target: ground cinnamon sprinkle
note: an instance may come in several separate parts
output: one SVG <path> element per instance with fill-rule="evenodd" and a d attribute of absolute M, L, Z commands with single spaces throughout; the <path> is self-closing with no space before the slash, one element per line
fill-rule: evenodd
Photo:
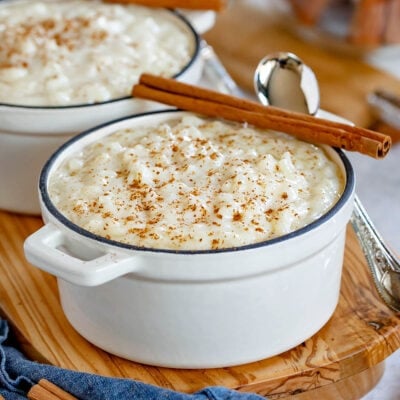
<path fill-rule="evenodd" d="M 233 221 L 241 221 L 243 217 L 241 213 L 237 212 L 233 214 Z"/>
<path fill-rule="evenodd" d="M 42 21 L 27 21 L 16 26 L 12 25 L 0 32 L 0 39 L 2 44 L 0 50 L 3 54 L 6 51 L 7 58 L 3 57 L 0 58 L 0 69 L 15 67 L 22 67 L 27 68 L 31 65 L 32 55 L 27 43 L 31 43 L 36 49 L 36 59 L 41 58 L 43 65 L 50 56 L 49 50 L 46 44 L 54 41 L 58 47 L 66 47 L 70 52 L 82 45 L 82 37 L 90 37 L 94 46 L 99 42 L 103 42 L 107 38 L 108 34 L 105 30 L 100 30 L 93 28 L 96 18 L 79 18 L 59 20 L 49 18 Z M 89 34 L 85 32 L 89 29 Z"/>
<path fill-rule="evenodd" d="M 261 131 L 239 124 L 206 119 L 186 113 L 183 118 L 173 118 L 160 125 L 138 127 L 117 132 L 102 140 L 102 145 L 89 146 L 65 162 L 59 171 L 52 176 L 49 189 L 52 200 L 58 208 L 77 224 L 90 231 L 125 243 L 154 248 L 199 250 L 235 247 L 265 240 L 290 232 L 310 222 L 328 210 L 338 199 L 343 188 L 343 180 L 338 169 L 321 148 L 275 132 Z"/>
<path fill-rule="evenodd" d="M 129 95 L 131 88 L 143 71 L 152 71 L 158 75 L 172 76 L 180 72 L 193 56 L 195 46 L 192 34 L 174 21 L 166 10 L 131 5 L 127 6 L 106 3 L 98 0 L 62 0 L 52 1 L 30 0 L 0 2 L 0 102 L 15 104 L 49 106 L 100 102 Z M 172 40 L 165 40 L 166 36 Z"/>

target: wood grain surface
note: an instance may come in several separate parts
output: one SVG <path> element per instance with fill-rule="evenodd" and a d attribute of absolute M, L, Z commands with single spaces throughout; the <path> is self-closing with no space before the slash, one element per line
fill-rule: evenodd
<path fill-rule="evenodd" d="M 315 397 L 304 397 L 307 391 L 312 396 L 315 389 L 322 390 L 337 382 L 344 384 L 347 379 L 365 373 L 357 379 L 366 380 L 366 370 L 379 364 L 400 346 L 400 319 L 381 302 L 374 288 L 361 251 L 352 229 L 348 231 L 340 300 L 334 315 L 325 327 L 313 337 L 294 349 L 278 356 L 258 362 L 230 368 L 202 370 L 183 370 L 154 367 L 138 364 L 109 354 L 90 344 L 73 329 L 63 314 L 58 295 L 56 278 L 28 264 L 23 253 L 23 240 L 42 225 L 41 218 L 21 216 L 0 211 L 0 305 L 3 312 L 19 334 L 21 347 L 30 357 L 66 368 L 110 376 L 127 377 L 183 392 L 193 392 L 209 385 L 220 385 L 244 391 L 255 392 L 273 399 L 296 394 L 302 399 L 311 399 Z M 359 396 L 379 378 L 381 370 L 377 367 L 376 371 L 368 372 L 368 382 L 363 385 L 354 385 Z M 348 393 L 344 399 L 349 400 Z"/>

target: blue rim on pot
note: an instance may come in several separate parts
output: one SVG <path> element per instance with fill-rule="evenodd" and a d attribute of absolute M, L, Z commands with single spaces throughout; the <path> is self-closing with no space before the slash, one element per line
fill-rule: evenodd
<path fill-rule="evenodd" d="M 235 247 L 209 250 L 177 250 L 142 247 L 123 243 L 100 236 L 90 232 L 80 227 L 72 222 L 59 211 L 50 198 L 47 188 L 48 181 L 53 164 L 62 154 L 67 149 L 74 143 L 79 141 L 83 138 L 101 129 L 109 127 L 120 122 L 147 116 L 163 114 L 172 114 L 181 110 L 162 110 L 143 113 L 114 120 L 100 125 L 86 131 L 74 137 L 65 143 L 48 159 L 41 172 L 39 180 L 39 194 L 44 205 L 53 216 L 66 227 L 71 230 L 90 239 L 122 249 L 133 250 L 148 251 L 161 253 L 198 254 L 219 253 L 239 251 L 272 245 L 303 235 L 323 224 L 338 212 L 353 194 L 355 185 L 355 177 L 353 168 L 349 160 L 341 149 L 335 149 L 336 152 L 344 167 L 346 180 L 343 192 L 339 199 L 330 210 L 314 221 L 307 225 L 297 230 L 281 236 L 252 244 Z"/>

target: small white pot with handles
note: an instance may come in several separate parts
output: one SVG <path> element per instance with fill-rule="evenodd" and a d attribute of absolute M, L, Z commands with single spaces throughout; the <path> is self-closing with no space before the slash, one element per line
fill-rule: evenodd
<path fill-rule="evenodd" d="M 307 226 L 282 237 L 242 247 L 204 251 L 176 251 L 137 247 L 101 238 L 78 227 L 62 215 L 51 202 L 47 189 L 50 176 L 69 155 L 117 130 L 145 123 L 151 119 L 152 123 L 162 122 L 182 112 L 164 111 L 120 120 L 85 133 L 68 142 L 51 157 L 42 171 L 40 182 L 40 199 L 45 225 L 25 241 L 25 253 L 29 262 L 57 277 L 62 307 L 72 326 L 85 338 L 102 349 L 119 356 L 139 362 L 158 366 L 182 368 L 200 368 L 223 367 L 251 362 L 270 357 L 290 349 L 312 336 L 329 320 L 337 305 L 339 294 L 347 223 L 352 212 L 355 181 L 352 166 L 342 151 L 328 148 L 328 152 L 344 173 L 346 180 L 344 192 L 333 208 L 320 218 Z"/>

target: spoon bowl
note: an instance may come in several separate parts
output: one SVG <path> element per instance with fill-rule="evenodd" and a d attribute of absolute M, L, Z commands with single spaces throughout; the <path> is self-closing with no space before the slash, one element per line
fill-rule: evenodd
<path fill-rule="evenodd" d="M 259 63 L 256 69 L 254 77 L 254 85 L 256 93 L 260 101 L 264 105 L 272 105 L 290 110 L 308 114 L 315 115 L 319 108 L 319 101 L 320 97 L 318 84 L 314 72 L 306 65 L 294 53 L 279 52 L 264 57 Z"/>

